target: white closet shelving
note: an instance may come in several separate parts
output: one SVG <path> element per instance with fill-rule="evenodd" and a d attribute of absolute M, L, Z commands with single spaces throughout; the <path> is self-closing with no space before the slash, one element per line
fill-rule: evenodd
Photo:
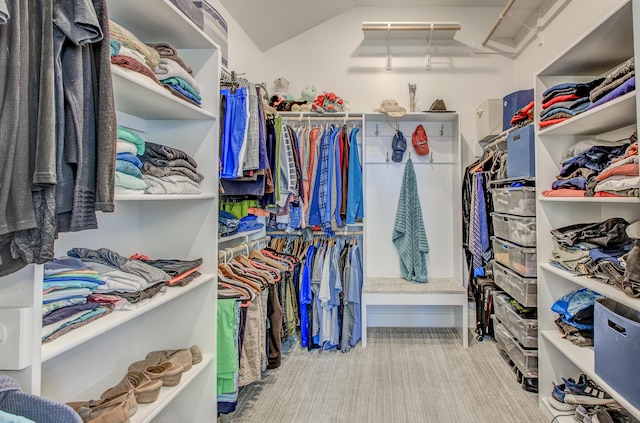
<path fill-rule="evenodd" d="M 636 417 L 640 419 L 640 411 L 631 405 L 629 401 L 609 386 L 594 371 L 594 347 L 579 347 L 562 337 L 553 321 L 557 316 L 550 308 L 557 299 L 570 292 L 586 287 L 627 306 L 640 310 L 640 300 L 632 298 L 610 285 L 585 277 L 579 277 L 549 265 L 549 257 L 554 246 L 550 233 L 551 229 L 577 223 L 599 222 L 612 217 L 622 217 L 631 222 L 640 218 L 639 198 L 549 198 L 542 196 L 542 191 L 550 188 L 560 169 L 560 158 L 567 148 L 584 138 L 613 139 L 628 136 L 636 127 L 638 116 L 638 98 L 635 91 L 563 122 L 536 131 L 538 273 L 539 365 L 540 406 L 550 417 L 562 414 L 549 405 L 548 400 L 551 394 L 552 382 L 561 382 L 562 377 L 575 377 L 583 372 L 601 386 Z M 612 12 L 548 65 L 537 73 L 535 80 L 536 102 L 540 104 L 543 92 L 554 85 L 565 82 L 587 82 L 607 74 L 628 59 L 639 54 L 640 11 L 632 9 L 632 1 L 622 3 Z M 573 421 L 572 416 L 561 416 L 555 421 Z"/>
<path fill-rule="evenodd" d="M 408 113 L 397 120 L 380 113 L 365 114 L 363 141 L 364 193 L 365 198 L 364 241 L 363 338 L 365 342 L 366 326 L 427 327 L 459 327 L 465 348 L 468 341 L 468 329 L 466 290 L 462 277 L 462 230 L 459 220 L 461 213 L 461 182 L 459 116 L 454 112 L 446 113 Z M 409 156 L 414 164 L 424 223 L 430 250 L 427 260 L 429 282 L 425 284 L 409 282 L 402 278 L 397 250 L 392 241 L 392 235 L 405 166 Z M 412 134 L 418 125 L 423 125 L 427 134 L 431 155 L 421 156 L 415 153 L 412 143 Z M 392 140 L 397 126 L 407 140 L 407 148 L 401 163 L 392 161 Z"/>
<path fill-rule="evenodd" d="M 203 352 L 203 361 L 184 374 L 179 385 L 173 388 L 163 387 L 158 401 L 140 406 L 138 412 L 131 418 L 132 422 L 154 422 L 185 421 L 201 423 L 214 421 L 216 417 L 216 289 L 218 182 L 217 176 L 218 136 L 218 94 L 220 59 L 218 46 L 168 0 L 107 0 L 110 18 L 132 32 L 143 42 L 167 42 L 174 46 L 191 66 L 202 91 L 203 105 L 199 108 L 176 97 L 144 76 L 115 66 L 112 70 L 118 123 L 138 132 L 145 140 L 178 148 L 193 156 L 204 178 L 199 195 L 116 195 L 115 213 L 98 214 L 99 230 L 62 234 L 56 242 L 56 257 L 64 255 L 71 247 L 108 248 L 124 256 L 140 253 L 152 258 L 192 260 L 202 258 L 201 276 L 184 287 L 171 287 L 164 293 L 131 311 L 116 311 L 85 326 L 72 331 L 49 343 L 41 344 L 42 266 L 30 266 L 0 281 L 1 310 L 19 307 L 28 308 L 28 318 L 21 325 L 28 338 L 24 344 L 22 365 L 8 365 L 0 359 L 0 372 L 15 377 L 26 391 L 61 402 L 98 398 L 103 391 L 119 382 L 126 374 L 128 365 L 154 350 L 184 348 L 197 344 Z"/>

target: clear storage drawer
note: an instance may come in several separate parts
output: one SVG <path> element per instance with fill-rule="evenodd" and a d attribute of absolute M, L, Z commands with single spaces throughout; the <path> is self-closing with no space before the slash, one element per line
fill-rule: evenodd
<path fill-rule="evenodd" d="M 518 313 L 514 306 L 510 303 L 511 299 L 507 294 L 495 291 L 493 294 L 495 315 L 500 322 L 519 342 L 524 348 L 537 348 L 538 344 L 538 321 L 534 318 L 525 318 Z"/>
<path fill-rule="evenodd" d="M 536 378 L 538 377 L 538 350 L 530 350 L 524 349 L 507 329 L 501 324 L 497 322 L 494 322 L 494 335 L 498 345 L 509 357 L 516 365 L 525 377 Z"/>
<path fill-rule="evenodd" d="M 525 187 L 510 188 L 512 187 L 502 188 L 494 188 L 490 190 L 492 197 L 494 211 L 501 213 L 523 216 L 536 216 L 535 193 L 535 187 L 523 186 Z"/>
<path fill-rule="evenodd" d="M 537 307 L 537 278 L 525 278 L 519 275 L 510 269 L 498 263 L 494 259 L 493 266 L 493 275 L 495 284 L 524 306 L 529 307 Z"/>
<path fill-rule="evenodd" d="M 496 236 L 522 246 L 536 246 L 536 221 L 535 217 L 528 217 L 504 214 L 493 212 L 491 214 L 493 224 L 494 234 Z"/>
<path fill-rule="evenodd" d="M 495 260 L 511 269 L 522 276 L 529 277 L 537 277 L 537 267 L 536 258 L 537 260 L 536 248 L 532 248 L 522 247 L 505 240 L 495 237 L 491 237 L 492 241 Z"/>

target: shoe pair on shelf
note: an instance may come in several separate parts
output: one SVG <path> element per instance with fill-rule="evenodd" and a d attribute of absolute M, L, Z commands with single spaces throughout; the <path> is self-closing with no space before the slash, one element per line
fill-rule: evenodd
<path fill-rule="evenodd" d="M 616 404 L 616 401 L 584 374 L 580 374 L 577 383 L 573 378 L 562 379 L 564 383 L 560 384 L 555 384 L 549 402 L 552 407 L 560 411 L 572 411 L 576 409 L 578 405 L 591 406 Z"/>
<path fill-rule="evenodd" d="M 626 410 L 616 405 L 608 406 L 595 406 L 593 407 L 580 405 L 575 409 L 574 420 L 581 423 L 639 423 L 639 421 Z"/>
<path fill-rule="evenodd" d="M 82 418 L 84 423 L 127 423 L 137 410 L 137 405 L 156 401 L 158 397 L 162 386 L 176 386 L 180 381 L 183 372 L 190 370 L 192 366 L 202 361 L 202 354 L 199 346 L 195 345 L 187 349 L 163 350 L 150 352 L 144 360 L 135 362 L 130 365 L 127 373 L 119 383 L 103 392 L 100 400 L 93 400 L 85 402 L 76 402 L 68 403 Z"/>

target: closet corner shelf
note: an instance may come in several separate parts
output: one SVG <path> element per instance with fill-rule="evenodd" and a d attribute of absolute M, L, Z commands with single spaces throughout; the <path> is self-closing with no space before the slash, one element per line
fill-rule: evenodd
<path fill-rule="evenodd" d="M 209 274 L 204 274 L 187 285 L 183 287 L 169 287 L 167 292 L 152 299 L 148 303 L 144 304 L 133 310 L 117 310 L 104 317 L 72 331 L 48 343 L 42 344 L 41 353 L 41 361 L 45 362 L 69 350 L 103 334 L 108 331 L 124 324 L 148 312 L 211 282 L 215 281 L 215 275 Z"/>
<path fill-rule="evenodd" d="M 593 347 L 580 347 L 565 339 L 562 336 L 557 330 L 543 330 L 541 333 L 542 337 L 548 341 L 566 357 L 570 359 L 577 367 L 591 379 L 595 382 L 627 410 L 637 418 L 640 418 L 640 410 L 636 409 L 632 404 L 619 394 L 606 383 L 595 373 L 594 366 L 594 351 Z"/>
<path fill-rule="evenodd" d="M 216 118 L 214 114 L 178 98 L 173 95 L 165 88 L 157 84 L 148 77 L 137 72 L 115 65 L 111 66 L 113 78 L 114 94 L 118 110 L 144 119 L 161 120 L 212 120 Z"/>
<path fill-rule="evenodd" d="M 541 196 L 537 199 L 542 203 L 624 203 L 635 204 L 640 203 L 640 198 L 636 197 L 549 197 Z"/>
<path fill-rule="evenodd" d="M 133 195 L 125 194 L 117 194 L 115 198 L 117 202 L 118 201 L 164 201 L 187 200 L 211 200 L 217 198 L 216 194 L 212 194 L 208 193 L 209 194 L 137 194 Z"/>
<path fill-rule="evenodd" d="M 110 18 L 132 32 L 144 42 L 168 42 L 178 49 L 188 48 L 211 49 L 218 49 L 217 45 L 194 23 L 169 0 L 157 0 L 153 2 L 153 7 L 148 7 L 148 2 L 120 0 L 120 1 L 109 1 L 109 14 Z"/>
<path fill-rule="evenodd" d="M 426 122 L 457 122 L 458 118 L 458 113 L 454 111 L 448 112 L 408 112 L 400 118 L 387 117 L 384 113 L 376 112 L 367 113 L 365 117 L 366 121 L 382 123 L 392 122 L 390 123 L 400 122 L 415 122 L 419 120 L 421 123 Z"/>
<path fill-rule="evenodd" d="M 244 238 L 247 238 L 251 236 L 259 233 L 266 230 L 263 226 L 262 228 L 256 229 L 249 231 L 239 232 L 233 235 L 232 235 L 225 237 L 219 237 L 218 240 L 218 244 L 222 244 L 232 240 Z"/>
<path fill-rule="evenodd" d="M 169 388 L 164 387 L 160 390 L 160 394 L 157 400 L 149 404 L 138 404 L 138 410 L 135 415 L 131 417 L 131 423 L 149 423 L 188 385 L 203 371 L 214 362 L 214 356 L 208 354 L 203 356 L 202 362 L 194 366 L 188 371 L 183 373 L 180 383 L 177 386 Z"/>
<path fill-rule="evenodd" d="M 600 294 L 612 299 L 619 303 L 626 305 L 636 310 L 640 310 L 640 300 L 626 295 L 625 293 L 614 287 L 596 279 L 583 276 L 574 275 L 561 269 L 555 267 L 548 263 L 544 263 L 539 266 L 543 270 L 556 275 L 562 278 L 599 293 Z"/>
<path fill-rule="evenodd" d="M 596 135 L 636 123 L 636 91 L 633 91 L 599 106 L 593 109 L 566 120 L 562 122 L 540 130 L 538 134 L 543 142 L 545 136 L 568 135 Z"/>

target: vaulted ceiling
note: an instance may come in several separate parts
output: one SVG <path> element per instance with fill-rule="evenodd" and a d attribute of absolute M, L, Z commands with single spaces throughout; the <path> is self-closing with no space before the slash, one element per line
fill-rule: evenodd
<path fill-rule="evenodd" d="M 509 0 L 324 0 L 320 1 L 300 0 L 219 0 L 222 4 L 253 41 L 261 51 L 265 51 L 317 25 L 354 7 L 496 7 L 496 21 Z M 503 20 L 494 37 L 498 39 L 516 39 L 525 28 L 517 21 L 528 22 L 537 17 L 539 7 L 551 0 L 516 0 L 509 12 L 518 20 Z M 492 24 L 487 27 L 487 33 L 491 30 Z"/>

